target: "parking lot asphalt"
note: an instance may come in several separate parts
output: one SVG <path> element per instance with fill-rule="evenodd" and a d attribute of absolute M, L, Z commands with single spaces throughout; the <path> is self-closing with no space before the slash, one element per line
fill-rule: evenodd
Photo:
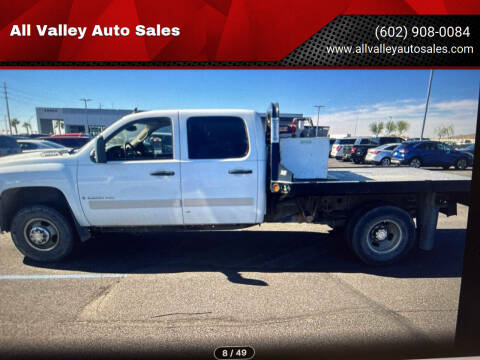
<path fill-rule="evenodd" d="M 275 353 L 277 358 L 288 358 L 300 354 L 324 354 L 341 349 L 362 352 L 382 349 L 386 354 L 413 357 L 409 349 L 425 357 L 452 347 L 455 332 L 468 208 L 459 205 L 458 216 L 446 217 L 440 214 L 434 251 L 426 252 L 416 249 L 401 263 L 380 269 L 363 265 L 348 251 L 340 235 L 333 233 L 328 226 L 305 224 L 268 224 L 237 231 L 149 233 L 114 233 L 95 238 L 81 245 L 70 259 L 60 263 L 42 264 L 25 259 L 14 247 L 8 233 L 0 236 L 0 354 L 15 355 L 42 352 L 80 354 L 95 351 L 104 354 L 125 353 L 212 358 L 214 349 L 223 345 L 252 345 L 258 356 Z"/>

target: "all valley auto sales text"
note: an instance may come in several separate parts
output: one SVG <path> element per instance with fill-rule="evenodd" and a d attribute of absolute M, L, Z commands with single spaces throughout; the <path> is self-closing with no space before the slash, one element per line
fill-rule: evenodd
<path fill-rule="evenodd" d="M 66 24 L 59 24 L 54 26 L 44 25 L 18 24 L 20 25 L 13 25 L 10 32 L 10 37 L 30 37 L 32 33 L 32 29 L 41 37 L 74 37 L 81 40 L 86 36 L 88 28 L 86 26 L 82 27 L 78 26 L 70 26 Z M 141 37 L 157 37 L 180 36 L 180 27 L 167 27 L 157 24 L 154 26 L 136 25 L 135 29 L 135 35 Z M 131 35 L 131 29 L 128 27 L 116 25 L 112 26 L 105 26 L 95 25 L 89 33 L 91 37 L 125 37 Z"/>

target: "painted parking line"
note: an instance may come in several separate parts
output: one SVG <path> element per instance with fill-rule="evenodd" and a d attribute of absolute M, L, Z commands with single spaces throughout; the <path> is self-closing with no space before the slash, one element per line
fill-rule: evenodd
<path fill-rule="evenodd" d="M 55 274 L 51 275 L 0 275 L 0 280 L 20 280 L 27 279 L 25 280 L 38 279 L 85 279 L 94 278 L 92 279 L 99 278 L 122 278 L 126 277 L 126 274 Z"/>

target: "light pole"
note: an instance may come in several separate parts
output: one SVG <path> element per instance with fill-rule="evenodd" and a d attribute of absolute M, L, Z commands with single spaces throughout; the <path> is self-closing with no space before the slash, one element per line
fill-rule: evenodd
<path fill-rule="evenodd" d="M 423 140 L 423 137 L 426 119 L 427 114 L 428 110 L 430 96 L 431 90 L 431 86 L 433 77 L 433 73 L 434 69 L 430 70 L 430 74 L 428 88 L 427 96 L 426 101 L 424 117 L 423 119 L 421 132 L 420 139 L 421 140 Z"/>
<path fill-rule="evenodd" d="M 93 100 L 91 99 L 85 98 L 81 98 L 80 101 L 83 101 L 85 106 L 86 125 L 86 133 L 89 134 L 89 126 L 88 121 L 87 106 L 87 102 Z"/>
<path fill-rule="evenodd" d="M 315 137 L 317 137 L 318 133 L 319 119 L 320 109 L 323 107 L 327 107 L 324 105 L 315 105 L 314 107 L 318 108 L 317 109 L 317 125 L 315 129 Z"/>
<path fill-rule="evenodd" d="M 4 89 L 4 94 L 6 103 L 6 107 L 8 120 L 8 126 L 10 133 L 11 136 L 12 134 L 12 130 L 10 114 L 9 107 L 8 96 L 6 83 L 4 81 L 3 85 Z"/>

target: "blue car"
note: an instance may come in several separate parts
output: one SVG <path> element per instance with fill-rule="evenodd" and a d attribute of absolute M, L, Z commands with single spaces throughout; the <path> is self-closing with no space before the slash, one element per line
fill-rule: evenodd
<path fill-rule="evenodd" d="M 455 150 L 450 146 L 444 143 L 436 141 L 407 141 L 395 148 L 392 156 L 391 163 L 397 165 L 408 165 L 412 167 L 418 168 L 422 166 L 439 166 L 447 169 L 454 165 L 456 169 L 462 170 L 473 164 L 473 156 L 468 153 Z"/>

